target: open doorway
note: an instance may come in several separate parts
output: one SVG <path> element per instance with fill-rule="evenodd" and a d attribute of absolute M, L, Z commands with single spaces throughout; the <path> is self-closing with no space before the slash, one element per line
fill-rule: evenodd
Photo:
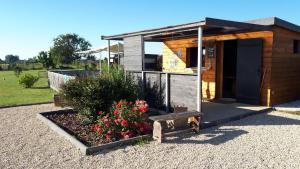
<path fill-rule="evenodd" d="M 223 62 L 223 79 L 222 94 L 222 98 L 236 98 L 236 83 L 237 63 L 237 41 L 235 40 L 227 40 L 229 41 L 224 41 L 224 45 Z"/>
<path fill-rule="evenodd" d="M 258 39 L 244 39 L 223 41 L 223 55 L 222 62 L 219 62 L 220 71 L 221 77 L 219 78 L 221 82 L 219 88 L 217 88 L 221 90 L 220 94 L 220 98 L 231 98 L 226 100 L 235 101 L 243 103 L 252 104 L 260 104 L 261 75 L 261 67 L 262 69 L 261 61 L 262 55 L 263 43 L 262 39 L 256 38 Z"/>

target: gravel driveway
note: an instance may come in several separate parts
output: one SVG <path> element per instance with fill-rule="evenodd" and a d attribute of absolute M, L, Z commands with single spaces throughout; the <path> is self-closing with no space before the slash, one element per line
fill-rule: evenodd
<path fill-rule="evenodd" d="M 153 142 L 149 144 L 143 145 L 130 146 L 101 154 L 93 156 L 84 156 L 67 141 L 59 136 L 36 118 L 36 113 L 58 109 L 51 104 L 17 107 L 13 108 L 0 109 L 0 168 L 110 168 L 214 168 L 218 169 L 225 168 L 300 168 L 300 116 L 293 115 L 276 112 L 249 117 L 242 120 L 229 123 L 219 127 L 215 127 L 203 130 L 200 135 L 186 135 L 180 138 L 169 138 L 166 143 L 160 144 Z"/>

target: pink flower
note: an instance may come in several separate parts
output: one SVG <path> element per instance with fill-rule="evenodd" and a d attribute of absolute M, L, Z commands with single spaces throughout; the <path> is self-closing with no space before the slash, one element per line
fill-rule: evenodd
<path fill-rule="evenodd" d="M 102 115 L 103 113 L 104 112 L 100 111 L 99 110 L 98 115 Z"/>

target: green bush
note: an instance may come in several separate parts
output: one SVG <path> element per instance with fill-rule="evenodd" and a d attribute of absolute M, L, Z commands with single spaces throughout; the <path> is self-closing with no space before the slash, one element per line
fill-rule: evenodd
<path fill-rule="evenodd" d="M 19 77 L 22 72 L 22 68 L 18 66 L 17 65 L 14 69 L 14 72 L 17 77 Z"/>
<path fill-rule="evenodd" d="M 20 83 L 23 87 L 27 88 L 31 88 L 39 79 L 39 77 L 37 76 L 35 76 L 31 74 L 25 73 L 27 74 L 22 75 L 19 79 L 19 85 Z"/>
<path fill-rule="evenodd" d="M 137 84 L 135 84 L 131 76 L 127 76 L 125 80 L 124 75 L 124 71 L 116 68 L 112 68 L 108 74 L 108 72 L 104 72 L 96 77 L 78 78 L 69 81 L 64 85 L 62 87 L 61 93 L 64 97 L 66 104 L 70 106 L 80 113 L 82 121 L 89 123 L 94 122 L 97 118 L 97 112 L 102 111 L 108 111 L 114 102 L 121 100 L 134 101 L 140 98 L 141 94 L 140 89 Z"/>

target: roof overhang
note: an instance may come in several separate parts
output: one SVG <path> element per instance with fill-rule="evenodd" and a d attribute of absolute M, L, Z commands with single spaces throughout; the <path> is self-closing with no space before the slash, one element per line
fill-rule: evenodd
<path fill-rule="evenodd" d="M 119 43 L 117 43 L 110 45 L 110 51 L 112 54 L 116 54 L 123 53 L 124 49 L 123 44 L 118 42 Z M 78 54 L 93 54 L 100 53 L 104 51 L 107 51 L 108 49 L 108 47 L 107 46 L 103 46 L 103 47 L 93 49 L 82 51 L 75 52 Z"/>
<path fill-rule="evenodd" d="M 197 31 L 199 27 L 202 27 L 204 36 L 207 35 L 211 35 L 228 33 L 245 31 L 268 30 L 270 29 L 270 26 L 266 25 L 253 24 L 253 23 L 240 22 L 225 20 L 210 18 L 206 18 L 201 21 L 184 24 L 170 26 L 153 29 L 149 29 L 141 31 L 126 33 L 116 35 L 106 36 L 101 36 L 102 40 L 122 40 L 127 37 L 136 36 L 143 36 L 145 41 L 163 41 L 169 39 L 196 36 L 198 32 Z"/>

